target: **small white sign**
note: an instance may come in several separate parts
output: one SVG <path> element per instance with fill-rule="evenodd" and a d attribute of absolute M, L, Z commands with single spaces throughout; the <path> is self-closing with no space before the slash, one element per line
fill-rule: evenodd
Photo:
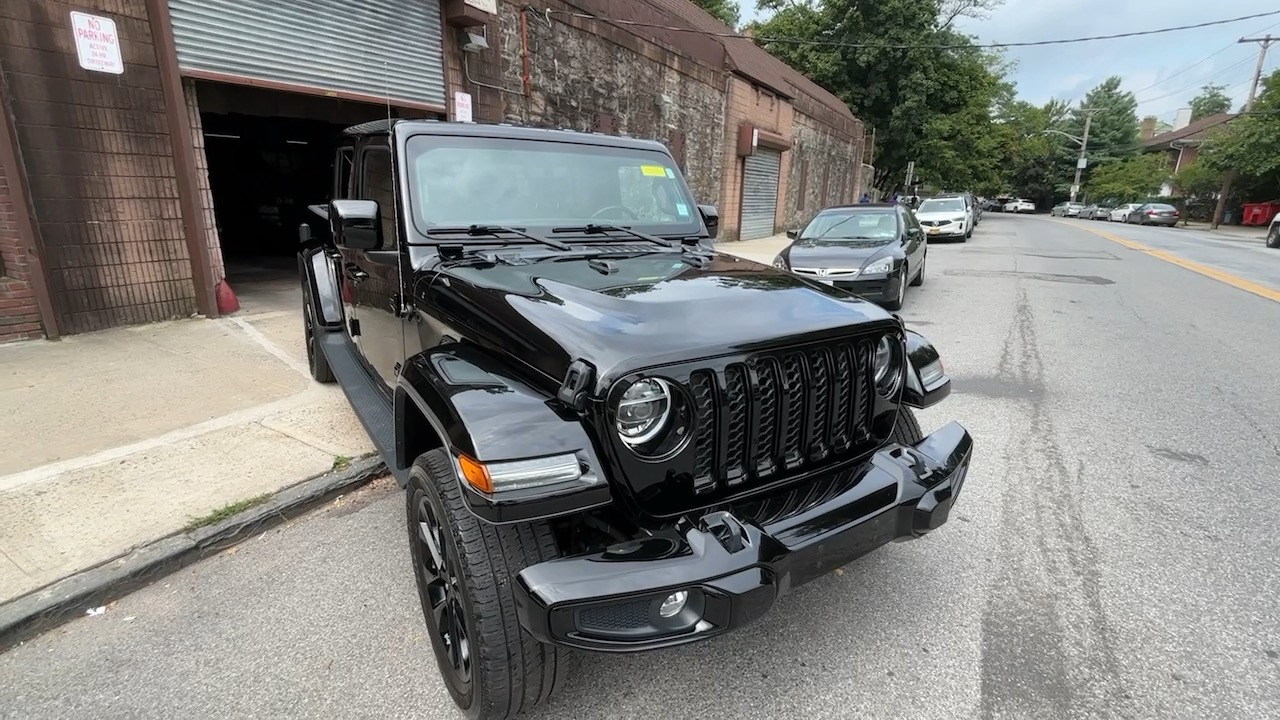
<path fill-rule="evenodd" d="M 1077 163 L 1077 168 L 1081 169 L 1085 169 L 1087 166 L 1087 158 L 1078 158 Z"/>
<path fill-rule="evenodd" d="M 114 74 L 122 74 L 124 70 L 119 40 L 114 21 L 109 18 L 74 11 L 70 13 L 79 62 L 83 69 Z"/>
<path fill-rule="evenodd" d="M 464 4 L 471 6 L 488 13 L 496 15 L 497 13 L 497 0 L 464 0 Z"/>
<path fill-rule="evenodd" d="M 472 98 L 470 94 L 465 92 L 455 92 L 454 96 L 455 116 L 455 121 L 468 123 L 473 122 L 472 115 Z"/>

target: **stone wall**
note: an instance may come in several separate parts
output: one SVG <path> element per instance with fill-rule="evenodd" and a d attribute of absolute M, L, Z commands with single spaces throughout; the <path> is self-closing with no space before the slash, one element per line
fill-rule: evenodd
<path fill-rule="evenodd" d="M 43 330 L 31 282 L 31 270 L 26 251 L 19 236 L 17 223 L 16 192 L 11 193 L 7 169 L 0 163 L 0 343 L 42 337 Z M 5 108 L 0 103 L 0 112 L 6 112 Z"/>
<path fill-rule="evenodd" d="M 531 13 L 522 27 L 522 3 L 502 0 L 498 18 L 489 26 L 490 49 L 469 59 L 472 79 L 504 89 L 483 88 L 464 81 L 462 87 L 473 94 L 478 118 L 653 139 L 666 144 L 676 158 L 698 202 L 716 204 L 720 200 L 726 75 L 673 49 L 643 40 L 617 27 L 554 15 L 549 23 L 544 15 Z M 486 117 L 478 112 L 500 100 L 502 117 Z M 454 39 L 452 48 L 451 69 L 461 63 Z M 528 94 L 524 94 L 525 55 L 529 67 Z M 577 10 L 552 1 L 550 8 Z"/>
<path fill-rule="evenodd" d="M 779 214 L 779 221 L 787 228 L 798 228 L 824 207 L 855 202 L 861 193 L 862 143 L 806 115 L 796 112 L 794 116 L 793 131 L 794 144 L 791 151 L 790 180 L 787 184 L 785 211 Z"/>
<path fill-rule="evenodd" d="M 196 311 L 195 294 L 177 193 L 176 177 L 157 60 L 143 0 L 44 0 L 42 2 L 0 2 L 0 55 L 47 266 L 49 288 L 60 332 L 73 333 L 189 315 Z M 84 70 L 79 66 L 69 19 L 72 9 L 112 18 L 116 25 L 125 67 L 123 76 Z"/>

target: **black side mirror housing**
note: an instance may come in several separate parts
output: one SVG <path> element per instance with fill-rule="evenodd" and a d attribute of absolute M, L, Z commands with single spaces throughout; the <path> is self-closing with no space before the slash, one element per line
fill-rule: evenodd
<path fill-rule="evenodd" d="M 373 250 L 382 246 L 381 227 L 379 220 L 379 207 L 377 202 L 368 200 L 356 200 L 344 199 L 331 201 L 329 215 L 334 243 L 341 247 L 362 250 Z"/>
<path fill-rule="evenodd" d="M 706 228 L 709 238 L 714 239 L 718 236 L 719 219 L 718 209 L 713 205 L 698 205 L 699 213 Z"/>
<path fill-rule="evenodd" d="M 946 375 L 939 353 L 925 337 L 914 331 L 906 330 L 906 349 L 908 365 L 906 386 L 903 393 L 903 404 L 916 408 L 926 408 L 936 404 L 951 394 L 951 378 Z"/>
<path fill-rule="evenodd" d="M 800 231 L 792 229 L 794 230 L 786 230 L 786 237 L 793 240 L 798 238 L 799 232 Z"/>

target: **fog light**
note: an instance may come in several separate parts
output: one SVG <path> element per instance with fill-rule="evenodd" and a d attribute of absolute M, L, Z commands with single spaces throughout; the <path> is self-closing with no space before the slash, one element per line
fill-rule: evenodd
<path fill-rule="evenodd" d="M 682 590 L 674 593 L 668 596 L 659 607 L 659 614 L 664 618 L 670 618 L 675 616 L 685 607 L 688 597 L 688 592 Z"/>

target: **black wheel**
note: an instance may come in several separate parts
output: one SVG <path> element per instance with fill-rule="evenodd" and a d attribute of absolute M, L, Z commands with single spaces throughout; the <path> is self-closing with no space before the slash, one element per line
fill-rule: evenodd
<path fill-rule="evenodd" d="M 1266 239 L 1266 246 L 1269 248 L 1280 249 L 1280 224 L 1276 224 L 1271 227 Z"/>
<path fill-rule="evenodd" d="M 331 383 L 336 380 L 323 350 L 319 347 L 321 330 L 316 327 L 313 306 L 309 291 L 304 282 L 303 292 L 304 336 L 310 373 L 314 380 L 323 383 Z"/>
<path fill-rule="evenodd" d="M 909 284 L 909 269 L 908 265 L 904 263 L 898 283 L 899 287 L 897 295 L 894 300 L 886 302 L 883 306 L 886 310 L 895 311 L 900 310 L 904 303 L 907 285 Z"/>
<path fill-rule="evenodd" d="M 925 271 L 927 264 L 927 251 L 922 257 L 920 268 L 915 278 L 910 283 L 911 286 L 919 286 L 923 285 L 925 278 Z"/>
<path fill-rule="evenodd" d="M 521 569 L 559 556 L 550 525 L 540 522 L 495 526 L 479 522 L 466 507 L 461 486 L 446 451 L 438 448 L 419 457 L 412 466 L 406 491 L 407 523 L 414 573 L 427 629 L 444 684 L 457 705 L 473 720 L 494 720 L 511 717 L 548 699 L 563 682 L 568 669 L 568 652 L 539 642 L 525 632 L 517 620 L 512 584 Z"/>
<path fill-rule="evenodd" d="M 962 239 L 962 242 L 972 237 L 974 231 L 974 227 L 970 226 L 967 230 L 965 234 Z"/>
<path fill-rule="evenodd" d="M 923 434 L 912 409 L 904 406 L 900 408 L 893 433 L 892 440 L 903 445 L 914 445 L 923 439 Z"/>

